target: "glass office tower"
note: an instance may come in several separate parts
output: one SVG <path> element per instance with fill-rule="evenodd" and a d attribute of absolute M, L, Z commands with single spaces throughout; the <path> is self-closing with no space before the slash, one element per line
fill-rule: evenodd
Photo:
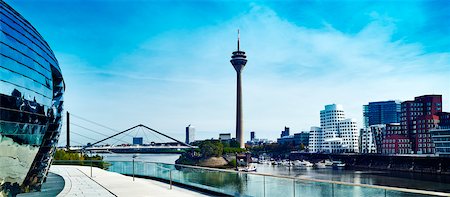
<path fill-rule="evenodd" d="M 393 100 L 388 101 L 370 102 L 369 103 L 369 104 L 363 106 L 364 127 L 368 127 L 374 125 L 382 124 L 399 123 L 400 123 L 401 107 L 401 101 Z"/>
<path fill-rule="evenodd" d="M 54 154 L 60 132 L 64 88 L 64 81 L 57 61 L 52 51 L 47 43 L 32 25 L 17 12 L 4 2 L 0 0 L 0 195 L 14 195 L 18 193 L 39 189 L 46 176 Z"/>

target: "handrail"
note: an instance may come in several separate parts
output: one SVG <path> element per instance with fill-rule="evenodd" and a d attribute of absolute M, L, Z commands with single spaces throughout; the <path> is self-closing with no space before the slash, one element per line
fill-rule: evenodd
<path fill-rule="evenodd" d="M 393 187 L 387 186 L 373 185 L 354 183 L 345 182 L 337 181 L 324 180 L 308 178 L 277 175 L 254 172 L 237 171 L 225 169 L 221 169 L 206 167 L 197 166 L 193 166 L 181 164 L 174 164 L 159 162 L 153 162 L 143 161 L 146 163 L 165 164 L 184 167 L 200 169 L 204 169 L 214 171 L 228 172 L 240 174 L 247 174 L 265 176 L 297 180 L 302 180 L 307 181 L 318 182 L 334 184 L 352 186 L 356 186 L 370 188 L 379 189 L 383 189 L 393 191 L 399 191 L 411 193 L 430 195 L 441 196 L 450 196 L 450 193 L 433 191 L 415 189 L 403 188 Z"/>
<path fill-rule="evenodd" d="M 143 161 L 135 160 L 135 162 L 149 163 L 156 164 L 162 164 L 174 166 L 178 166 L 187 168 L 191 168 L 205 170 L 213 171 L 230 173 L 243 174 L 257 175 L 265 177 L 265 176 L 279 178 L 290 179 L 295 181 L 296 180 L 325 183 L 341 185 L 363 187 L 368 188 L 389 190 L 390 191 L 395 191 L 411 193 L 418 194 L 440 196 L 446 196 L 450 197 L 450 193 L 443 192 L 414 189 L 394 187 L 389 186 L 371 185 L 365 184 L 344 182 L 338 181 L 324 180 L 308 178 L 300 177 L 296 177 L 280 175 L 276 175 L 263 173 L 253 172 L 238 171 L 226 169 L 220 169 L 208 167 L 195 166 L 180 164 L 167 163 L 163 162 L 159 162 Z M 86 160 L 54 160 L 56 161 L 65 162 L 69 161 L 70 162 L 103 162 L 133 162 L 131 161 L 116 161 Z M 172 169 L 161 167 L 161 168 L 172 171 Z"/>

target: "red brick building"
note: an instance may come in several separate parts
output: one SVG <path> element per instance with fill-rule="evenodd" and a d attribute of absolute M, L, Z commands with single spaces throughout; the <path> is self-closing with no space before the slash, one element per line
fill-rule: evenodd
<path fill-rule="evenodd" d="M 411 152 L 412 152 L 410 139 L 407 136 L 403 135 L 398 135 L 394 134 L 396 135 L 388 135 L 383 139 L 382 144 L 382 153 L 385 154 L 411 154 Z"/>
<path fill-rule="evenodd" d="M 402 103 L 401 108 L 401 129 L 405 132 L 412 143 L 411 147 L 414 153 L 425 154 L 434 154 L 434 145 L 431 138 L 430 129 L 436 128 L 439 122 L 439 118 L 438 114 L 442 113 L 442 95 L 425 95 L 423 96 L 415 97 L 414 101 L 406 101 Z"/>
<path fill-rule="evenodd" d="M 382 142 L 381 153 L 386 154 L 410 154 L 412 151 L 412 144 L 408 134 L 406 130 L 403 130 L 401 125 L 398 123 L 393 123 L 389 124 L 386 124 L 384 136 Z"/>

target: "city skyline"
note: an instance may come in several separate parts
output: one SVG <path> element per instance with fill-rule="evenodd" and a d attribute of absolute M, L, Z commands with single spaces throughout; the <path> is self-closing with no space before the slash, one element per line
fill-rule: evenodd
<path fill-rule="evenodd" d="M 56 1 L 33 2 L 21 1 L 7 1 L 36 26 L 52 47 L 59 61 L 68 86 L 65 98 L 65 106 L 68 111 L 120 130 L 143 122 L 180 139 L 184 139 L 184 127 L 191 123 L 196 126 L 198 139 L 216 137 L 222 132 L 232 133 L 235 129 L 235 73 L 229 66 L 229 53 L 235 49 L 235 29 L 241 28 L 242 46 L 249 55 L 249 63 L 244 80 L 244 100 L 245 142 L 249 139 L 250 131 L 255 131 L 260 138 L 276 139 L 282 127 L 287 126 L 295 133 L 319 125 L 319 111 L 325 105 L 335 103 L 343 105 L 347 116 L 357 119 L 358 126 L 362 127 L 362 106 L 368 102 L 392 100 L 410 100 L 417 96 L 428 94 L 443 94 L 443 111 L 450 111 L 450 95 L 448 91 L 450 58 L 448 49 L 450 26 L 447 22 L 449 3 L 417 1 L 408 3 L 330 2 L 273 2 L 201 2 L 150 2 L 94 1 L 85 5 L 75 1 L 60 2 Z M 127 106 L 126 102 L 142 102 L 140 106 L 134 108 Z"/>

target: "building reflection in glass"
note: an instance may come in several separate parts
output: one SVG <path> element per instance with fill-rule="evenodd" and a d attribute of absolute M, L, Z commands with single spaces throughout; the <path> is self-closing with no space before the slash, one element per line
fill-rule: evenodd
<path fill-rule="evenodd" d="M 47 174 L 54 154 L 60 132 L 62 108 L 63 104 L 64 82 L 58 62 L 48 44 L 31 24 L 12 8 L 4 2 L 0 0 L 0 133 L 0 195 L 14 195 L 18 193 L 39 189 Z"/>

